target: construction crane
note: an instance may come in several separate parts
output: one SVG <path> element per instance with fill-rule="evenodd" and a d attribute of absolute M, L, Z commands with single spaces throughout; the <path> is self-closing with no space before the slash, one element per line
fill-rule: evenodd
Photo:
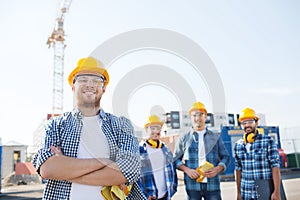
<path fill-rule="evenodd" d="M 55 25 L 50 37 L 48 38 L 47 42 L 48 48 L 53 47 L 54 51 L 54 57 L 53 80 L 53 91 L 52 112 L 52 116 L 62 114 L 63 110 L 63 86 L 64 64 L 64 53 L 66 45 L 65 41 L 64 20 L 66 15 L 69 11 L 70 6 L 72 2 L 72 0 L 62 0 L 62 2 L 55 21 Z"/>

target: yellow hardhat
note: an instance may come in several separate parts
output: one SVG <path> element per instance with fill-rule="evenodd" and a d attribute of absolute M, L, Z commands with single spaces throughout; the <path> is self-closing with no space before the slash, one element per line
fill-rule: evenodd
<path fill-rule="evenodd" d="M 246 119 L 253 119 L 257 121 L 258 119 L 259 121 L 259 117 L 258 117 L 253 109 L 246 107 L 248 108 L 243 109 L 239 116 L 239 122 L 241 122 Z"/>
<path fill-rule="evenodd" d="M 160 124 L 158 125 L 163 126 L 164 122 L 160 120 L 158 116 L 154 115 L 152 115 L 148 117 L 148 121 L 147 122 L 144 126 L 144 128 L 146 128 L 151 125 L 154 124 Z"/>
<path fill-rule="evenodd" d="M 78 75 L 81 74 L 89 74 L 94 75 L 103 76 L 105 80 L 104 85 L 106 87 L 109 82 L 109 77 L 108 73 L 104 67 L 103 69 L 103 64 L 99 61 L 92 57 L 86 57 L 88 58 L 83 58 L 78 61 L 77 66 L 70 74 L 68 78 L 68 81 L 71 86 L 72 86 L 74 78 Z"/>
<path fill-rule="evenodd" d="M 189 111 L 190 116 L 191 114 L 191 112 L 197 110 L 204 111 L 207 115 L 207 111 L 203 103 L 199 102 L 195 102 L 192 107 Z"/>

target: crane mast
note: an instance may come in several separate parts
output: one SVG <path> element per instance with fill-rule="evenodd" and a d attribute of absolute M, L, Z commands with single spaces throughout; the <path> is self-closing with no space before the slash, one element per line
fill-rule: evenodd
<path fill-rule="evenodd" d="M 54 51 L 54 55 L 53 82 L 53 87 L 52 112 L 52 116 L 62 114 L 63 110 L 63 87 L 64 65 L 64 53 L 66 45 L 65 41 L 64 20 L 66 15 L 69 11 L 70 6 L 72 2 L 72 0 L 63 0 L 59 9 L 57 17 L 55 21 L 55 25 L 50 37 L 48 38 L 47 42 L 48 48 L 53 47 Z"/>

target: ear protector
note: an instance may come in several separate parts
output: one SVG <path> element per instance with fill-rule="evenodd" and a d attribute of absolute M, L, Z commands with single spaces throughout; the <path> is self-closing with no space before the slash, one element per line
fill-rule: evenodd
<path fill-rule="evenodd" d="M 247 143 L 253 143 L 255 141 L 256 135 L 253 133 L 245 133 L 243 137 L 244 142 Z"/>
<path fill-rule="evenodd" d="M 162 144 L 159 140 L 155 141 L 157 140 L 153 140 L 149 139 L 150 140 L 146 140 L 146 143 L 152 147 L 153 148 L 162 148 Z"/>

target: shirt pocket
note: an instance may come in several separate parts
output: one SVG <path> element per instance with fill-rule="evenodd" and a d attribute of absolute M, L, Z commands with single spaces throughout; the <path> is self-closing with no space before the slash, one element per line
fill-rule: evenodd
<path fill-rule="evenodd" d="M 245 156 L 245 153 L 241 151 L 237 151 L 236 154 L 237 159 L 239 160 L 243 160 Z"/>
<path fill-rule="evenodd" d="M 267 151 L 264 149 L 258 149 L 260 150 L 255 150 L 254 155 L 254 157 L 256 161 L 261 161 L 259 162 L 264 161 L 267 159 Z"/>

